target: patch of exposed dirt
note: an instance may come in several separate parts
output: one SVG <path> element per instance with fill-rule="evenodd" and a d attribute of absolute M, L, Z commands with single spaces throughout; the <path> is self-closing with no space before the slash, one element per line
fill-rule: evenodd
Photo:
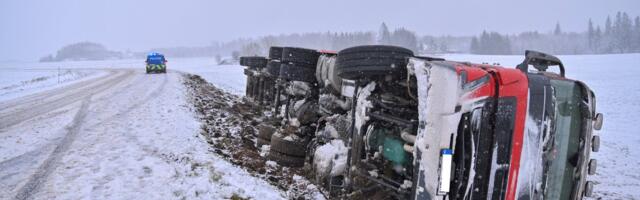
<path fill-rule="evenodd" d="M 291 168 L 279 166 L 275 162 L 267 160 L 266 155 L 268 151 L 268 145 L 259 150 L 256 146 L 257 125 L 268 122 L 263 117 L 264 111 L 250 102 L 244 101 L 241 97 L 230 94 L 212 85 L 197 75 L 184 75 L 184 85 L 188 88 L 189 98 L 202 122 L 201 133 L 212 147 L 212 151 L 232 163 L 244 168 L 254 175 L 285 191 L 289 199 L 311 199 L 326 198 L 319 188 L 310 182 L 312 174 L 306 168 Z"/>

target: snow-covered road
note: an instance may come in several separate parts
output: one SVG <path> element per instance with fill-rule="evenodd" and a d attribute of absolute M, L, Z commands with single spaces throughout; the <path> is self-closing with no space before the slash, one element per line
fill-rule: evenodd
<path fill-rule="evenodd" d="M 146 74 L 141 69 L 104 69 L 106 75 L 38 93 L 0 102 L 0 199 L 208 199 L 220 199 L 234 196 L 258 199 L 284 199 L 280 191 L 263 180 L 253 177 L 247 172 L 213 155 L 209 146 L 199 134 L 199 123 L 186 99 L 181 73 L 171 71 L 167 74 Z"/>

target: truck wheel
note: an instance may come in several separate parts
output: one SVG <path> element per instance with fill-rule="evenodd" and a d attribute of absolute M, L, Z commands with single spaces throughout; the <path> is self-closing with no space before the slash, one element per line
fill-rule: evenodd
<path fill-rule="evenodd" d="M 260 125 L 256 128 L 258 128 L 258 134 L 257 139 L 258 139 L 257 143 L 257 147 L 260 147 L 264 145 L 269 145 L 271 142 L 271 138 L 274 132 L 275 132 L 275 128 L 273 126 L 265 125 Z"/>
<path fill-rule="evenodd" d="M 316 66 L 319 58 L 320 54 L 318 51 L 310 49 L 299 48 L 289 47 L 284 47 L 282 53 L 282 62 L 285 63 L 289 62 L 315 69 Z"/>
<path fill-rule="evenodd" d="M 280 165 L 288 167 L 300 167 L 304 166 L 305 159 L 304 157 L 300 157 L 292 156 L 275 151 L 270 151 L 268 155 L 268 159 L 274 161 Z"/>
<path fill-rule="evenodd" d="M 402 75 L 406 72 L 407 58 L 413 56 L 413 52 L 410 50 L 405 48 L 393 46 L 377 45 L 367 45 L 365 46 L 358 46 L 345 49 L 339 52 L 336 62 L 336 71 L 341 78 L 356 80 L 356 79 L 367 78 L 372 76 L 389 75 Z"/>
<path fill-rule="evenodd" d="M 268 58 L 274 60 L 280 60 L 282 59 L 283 51 L 283 47 L 272 46 L 269 50 L 269 54 Z"/>
<path fill-rule="evenodd" d="M 267 63 L 267 59 L 264 57 L 250 56 L 252 57 L 240 57 L 240 65 L 245 66 L 257 68 L 262 68 L 266 67 Z"/>
<path fill-rule="evenodd" d="M 307 144 L 306 142 L 300 139 L 290 140 L 285 139 L 286 137 L 282 135 L 278 134 L 274 134 L 271 138 L 271 147 L 270 151 L 273 151 L 290 156 L 296 157 L 300 157 L 304 158 L 306 156 Z"/>
<path fill-rule="evenodd" d="M 272 60 L 268 62 L 266 69 L 269 75 L 270 73 L 270 75 L 275 77 L 279 76 L 280 69 L 281 65 L 281 62 L 276 60 Z"/>
<path fill-rule="evenodd" d="M 292 81 L 301 81 L 305 82 L 314 83 L 316 82 L 315 69 L 307 68 L 293 64 L 282 64 L 280 67 L 279 76 L 280 78 Z"/>
<path fill-rule="evenodd" d="M 249 75 L 248 74 L 246 81 L 246 85 L 245 96 L 249 98 L 252 98 L 253 92 L 253 76 Z"/>

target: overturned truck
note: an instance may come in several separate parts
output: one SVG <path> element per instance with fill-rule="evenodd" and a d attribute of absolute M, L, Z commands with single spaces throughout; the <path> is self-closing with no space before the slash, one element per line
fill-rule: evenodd
<path fill-rule="evenodd" d="M 603 115 L 596 112 L 595 94 L 583 83 L 566 77 L 563 63 L 557 57 L 534 51 L 527 51 L 523 62 L 515 68 L 451 61 L 438 58 L 416 56 L 408 49 L 392 46 L 372 45 L 347 48 L 337 53 L 289 47 L 272 47 L 268 58 L 250 58 L 259 61 L 260 66 L 249 66 L 248 79 L 259 79 L 249 81 L 247 98 L 272 111 L 268 121 L 259 126 L 258 145 L 270 145 L 269 159 L 288 167 L 307 167 L 312 173 L 317 184 L 322 185 L 332 196 L 341 198 L 442 199 L 581 199 L 592 194 L 593 185 L 586 177 L 595 173 L 597 163 L 589 154 L 599 150 L 599 137 L 594 132 L 602 127 Z"/>

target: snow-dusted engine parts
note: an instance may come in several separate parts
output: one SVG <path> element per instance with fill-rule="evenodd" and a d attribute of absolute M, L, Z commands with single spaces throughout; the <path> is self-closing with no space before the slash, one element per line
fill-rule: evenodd
<path fill-rule="evenodd" d="M 281 52 L 280 64 L 277 83 L 275 117 L 280 120 L 279 125 L 271 138 L 268 158 L 275 161 L 281 165 L 293 167 L 300 167 L 304 165 L 307 153 L 307 146 L 314 136 L 316 126 L 315 124 L 318 119 L 318 86 L 315 74 L 320 53 L 315 50 L 301 48 L 287 47 L 280 49 L 271 49 L 270 52 L 275 53 Z"/>
<path fill-rule="evenodd" d="M 343 50 L 336 54 L 325 52 L 319 57 L 315 75 L 318 82 L 318 106 L 320 117 L 317 122 L 317 130 L 308 147 L 308 152 L 317 183 L 326 187 L 333 195 L 337 194 L 365 197 L 373 193 L 387 197 L 402 198 L 394 188 L 406 188 L 402 191 L 410 191 L 411 183 L 406 166 L 411 164 L 411 156 L 407 150 L 416 134 L 412 135 L 411 127 L 417 127 L 416 120 L 405 120 L 405 118 L 417 118 L 417 101 L 411 99 L 410 92 L 416 89 L 407 87 L 406 70 L 406 59 L 413 55 L 411 51 L 399 47 L 374 45 L 356 47 Z M 403 139 L 401 132 L 406 134 Z"/>

